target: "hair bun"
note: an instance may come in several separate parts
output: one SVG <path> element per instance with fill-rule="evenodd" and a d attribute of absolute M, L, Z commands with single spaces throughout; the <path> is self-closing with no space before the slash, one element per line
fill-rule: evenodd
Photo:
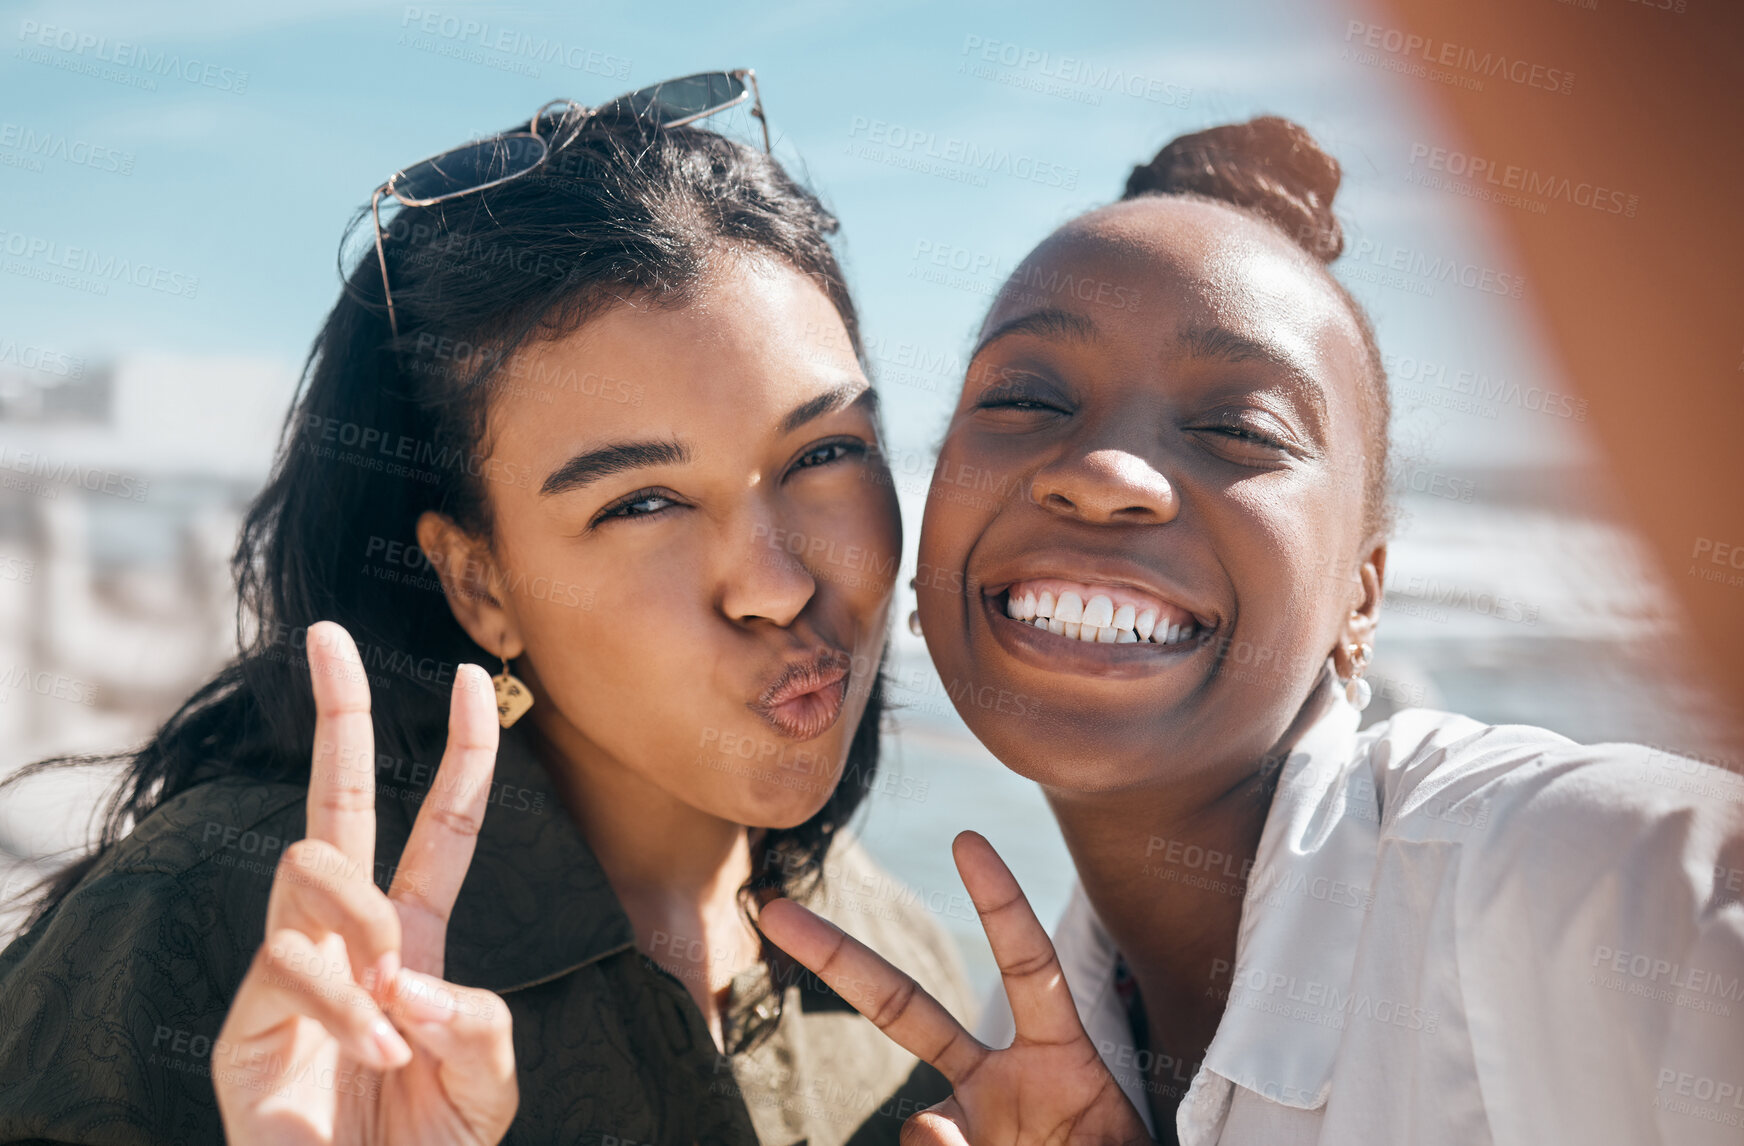
<path fill-rule="evenodd" d="M 1330 207 L 1341 180 L 1341 167 L 1301 125 L 1277 116 L 1263 116 L 1244 123 L 1222 125 L 1176 138 L 1161 149 L 1150 163 L 1134 168 L 1127 182 L 1123 200 L 1150 194 L 1193 194 L 1232 204 L 1269 219 L 1323 264 L 1336 260 L 1344 245 L 1342 229 Z"/>

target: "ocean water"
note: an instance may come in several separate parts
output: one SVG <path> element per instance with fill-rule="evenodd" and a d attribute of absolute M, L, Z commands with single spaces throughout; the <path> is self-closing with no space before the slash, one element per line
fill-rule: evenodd
<path fill-rule="evenodd" d="M 886 737 L 881 777 L 854 826 L 870 852 L 894 876 L 908 885 L 957 944 L 979 1001 L 999 979 L 992 954 L 951 857 L 951 842 L 963 830 L 977 830 L 993 844 L 1019 881 L 1042 923 L 1052 931 L 1074 880 L 1071 860 L 1037 785 L 1005 768 L 968 730 L 939 689 L 894 689 L 894 731 Z M 893 660 L 896 679 L 917 680 L 917 669 L 932 681 L 930 662 L 917 663 L 913 650 Z"/>

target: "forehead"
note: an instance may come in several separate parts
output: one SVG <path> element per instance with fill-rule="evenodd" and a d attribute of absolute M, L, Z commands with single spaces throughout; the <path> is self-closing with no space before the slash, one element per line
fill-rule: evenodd
<path fill-rule="evenodd" d="M 838 310 L 814 281 L 780 261 L 754 258 L 724 258 L 680 305 L 661 306 L 634 299 L 612 306 L 561 338 L 526 344 L 499 374 L 490 414 L 493 427 L 527 437 L 571 436 L 583 429 L 589 437 L 622 437 L 656 428 L 673 433 L 720 432 L 709 436 L 741 436 L 820 391 L 865 381 Z"/>
<path fill-rule="evenodd" d="M 1190 330 L 1220 327 L 1272 343 L 1300 358 L 1361 359 L 1361 334 L 1349 309 L 1322 266 L 1274 227 L 1228 205 L 1173 196 L 1147 196 L 1098 209 L 1063 226 L 1035 249 L 1013 274 L 984 323 L 983 336 L 1028 310 L 1047 306 L 1078 311 L 1102 327 L 1141 338 L 1158 350 Z"/>

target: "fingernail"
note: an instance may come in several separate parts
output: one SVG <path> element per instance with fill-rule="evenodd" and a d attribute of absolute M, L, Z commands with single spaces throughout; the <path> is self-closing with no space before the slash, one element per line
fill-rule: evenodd
<path fill-rule="evenodd" d="M 409 1062 L 412 1056 L 411 1050 L 404 1040 L 389 1022 L 384 1018 L 379 1018 L 371 1025 L 370 1033 L 383 1066 L 388 1069 L 393 1069 L 404 1065 Z"/>
<path fill-rule="evenodd" d="M 481 691 L 490 685 L 490 675 L 482 666 L 468 662 L 461 665 L 456 675 L 456 687 L 465 689 L 469 691 Z"/>

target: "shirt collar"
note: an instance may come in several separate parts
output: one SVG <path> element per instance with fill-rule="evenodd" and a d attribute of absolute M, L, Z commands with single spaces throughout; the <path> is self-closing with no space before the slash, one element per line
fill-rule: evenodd
<path fill-rule="evenodd" d="M 532 986 L 636 945 L 633 929 L 594 854 L 566 810 L 535 750 L 531 728 L 523 726 L 502 730 L 488 804 L 471 863 L 454 906 L 447 934 L 445 976 L 456 984 L 505 992 Z M 407 832 L 418 804 L 402 802 Z"/>
<path fill-rule="evenodd" d="M 1373 900 L 1370 885 L 1379 834 L 1379 805 L 1372 777 L 1356 751 L 1357 710 L 1339 698 L 1300 738 L 1285 760 L 1249 878 L 1225 1012 L 1205 1059 L 1205 1068 L 1270 1100 L 1305 1110 L 1324 1105 L 1348 1007 L 1354 952 Z"/>

